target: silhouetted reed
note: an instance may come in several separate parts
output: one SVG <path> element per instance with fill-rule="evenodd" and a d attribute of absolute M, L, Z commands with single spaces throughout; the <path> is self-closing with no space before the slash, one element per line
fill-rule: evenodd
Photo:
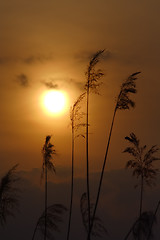
<path fill-rule="evenodd" d="M 148 239 L 148 240 L 152 238 L 153 236 L 150 231 L 151 227 L 152 224 L 156 222 L 156 218 L 153 212 L 149 211 L 147 212 L 143 212 L 141 215 L 135 222 L 132 226 L 127 234 L 124 239 L 125 240 L 127 240 L 130 235 L 132 234 L 134 239 L 136 240 L 143 239 Z M 149 235 L 150 232 L 150 236 L 151 237 L 147 238 Z"/>
<path fill-rule="evenodd" d="M 151 224 L 148 235 L 147 240 L 149 240 L 152 236 L 152 231 L 153 225 L 156 220 L 156 216 L 160 205 L 160 201 L 159 200 L 155 210 L 152 220 Z"/>
<path fill-rule="evenodd" d="M 130 133 L 130 137 L 125 137 L 125 138 L 131 145 L 124 150 L 124 153 L 129 153 L 132 157 L 134 159 L 129 160 L 126 165 L 126 168 L 130 168 L 133 172 L 133 176 L 135 176 L 138 180 L 140 177 L 140 184 L 139 182 L 140 188 L 140 199 L 139 216 L 140 218 L 142 211 L 143 194 L 144 190 L 144 184 L 149 186 L 153 186 L 155 183 L 156 176 L 159 171 L 157 168 L 154 168 L 153 163 L 155 163 L 155 161 L 160 160 L 160 158 L 154 156 L 159 150 L 159 148 L 155 145 L 151 147 L 147 152 L 146 147 L 146 145 L 142 146 L 140 146 L 140 142 L 139 140 L 134 133 Z"/>
<path fill-rule="evenodd" d="M 88 215 L 89 212 L 88 209 L 87 194 L 85 193 L 83 193 L 81 197 L 80 204 L 81 213 L 82 217 L 83 224 L 85 228 L 87 235 L 89 232 Z M 99 217 L 95 217 L 94 221 L 94 225 L 92 231 L 92 236 L 97 237 L 103 237 L 104 235 L 108 235 L 108 231 L 107 230 L 104 226 L 103 223 Z M 90 205 L 91 221 L 92 219 L 92 215 L 94 207 L 94 204 L 91 203 Z"/>
<path fill-rule="evenodd" d="M 60 204 L 54 204 L 48 207 L 47 208 L 47 217 L 46 219 L 46 214 L 45 210 L 38 220 L 33 233 L 32 240 L 34 240 L 37 230 L 39 230 L 42 234 L 43 237 L 46 234 L 46 239 L 47 238 L 50 239 L 54 239 L 53 231 L 54 232 L 60 232 L 59 226 L 58 226 L 62 221 L 62 214 L 64 214 L 67 210 L 67 209 L 64 205 Z M 45 226 L 46 224 L 47 228 L 47 233 L 46 233 Z"/>
<path fill-rule="evenodd" d="M 47 136 L 46 137 L 45 142 L 43 146 L 42 153 L 43 157 L 42 172 L 41 178 L 45 177 L 45 201 L 44 222 L 45 227 L 44 228 L 44 240 L 46 240 L 47 234 L 47 190 L 48 192 L 47 186 L 47 182 L 48 178 L 47 175 L 47 171 L 51 171 L 53 174 L 56 171 L 54 166 L 51 160 L 52 160 L 52 156 L 56 154 L 56 152 L 54 148 L 54 145 L 50 143 L 51 136 L 49 135 Z"/>
<path fill-rule="evenodd" d="M 132 109 L 135 105 L 134 101 L 129 98 L 129 94 L 131 93 L 135 94 L 137 92 L 136 89 L 136 83 L 137 75 L 141 72 L 137 72 L 132 74 L 121 84 L 119 95 L 118 95 L 115 107 L 111 124 L 108 140 L 105 154 L 104 159 L 103 165 L 102 167 L 101 174 L 99 182 L 98 190 L 96 199 L 95 206 L 93 214 L 93 218 L 88 236 L 88 240 L 89 240 L 89 237 L 90 233 L 92 230 L 94 220 L 97 209 L 102 183 L 105 167 L 108 154 L 108 152 L 110 144 L 112 132 L 114 124 L 115 118 L 118 109 L 119 110 L 124 110 L 128 109 L 129 110 L 132 106 Z"/>
<path fill-rule="evenodd" d="M 93 92 L 99 94 L 98 89 L 102 82 L 100 82 L 100 80 L 104 74 L 103 73 L 101 69 L 96 70 L 96 68 L 95 68 L 99 61 L 99 59 L 104 51 L 105 50 L 100 50 L 92 57 L 89 63 L 86 73 L 86 78 L 87 80 L 85 85 L 86 95 L 86 168 L 87 174 L 86 172 L 87 178 L 87 191 L 88 207 L 89 211 L 88 214 L 88 218 L 89 228 L 91 223 L 90 218 L 90 196 L 89 177 L 89 154 L 88 150 L 89 142 L 88 134 L 89 120 L 89 98 L 90 92 Z"/>
<path fill-rule="evenodd" d="M 17 192 L 20 190 L 16 187 L 15 188 L 15 184 L 20 180 L 16 173 L 16 171 L 18 164 L 17 164 L 11 168 L 5 175 L 6 176 L 2 177 L 0 187 L 0 223 L 2 226 L 6 224 L 6 220 L 8 216 L 14 216 L 14 211 L 18 209 L 18 203 L 19 205 L 18 196 Z"/>
<path fill-rule="evenodd" d="M 84 135 L 82 134 L 75 135 L 75 134 L 80 128 L 85 126 L 85 124 L 80 122 L 84 114 L 81 110 L 81 105 L 83 98 L 84 100 L 85 94 L 86 93 L 84 93 L 80 95 L 73 105 L 70 111 L 71 128 L 72 130 L 72 147 L 71 160 L 72 167 L 71 182 L 71 192 L 70 201 L 69 216 L 68 227 L 67 236 L 67 240 L 69 240 L 70 234 L 71 219 L 72 213 L 73 197 L 74 179 L 74 148 L 75 138 L 81 135 L 82 136 L 84 137 Z"/>

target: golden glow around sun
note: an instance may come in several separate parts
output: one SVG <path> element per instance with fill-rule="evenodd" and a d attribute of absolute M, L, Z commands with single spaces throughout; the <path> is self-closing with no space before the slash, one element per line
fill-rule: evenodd
<path fill-rule="evenodd" d="M 66 104 L 67 99 L 66 98 L 65 94 L 63 92 L 55 90 L 50 90 L 52 91 L 47 91 L 44 95 L 43 100 L 43 104 L 48 113 L 53 114 L 59 114 L 63 112 L 64 112 Z"/>

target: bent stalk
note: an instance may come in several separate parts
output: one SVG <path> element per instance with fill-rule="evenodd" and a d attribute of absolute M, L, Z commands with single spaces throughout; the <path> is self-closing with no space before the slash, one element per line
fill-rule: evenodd
<path fill-rule="evenodd" d="M 116 107 L 114 112 L 112 121 L 109 135 L 107 146 L 105 155 L 103 164 L 100 178 L 98 190 L 96 201 L 93 213 L 91 225 L 89 231 L 88 238 L 89 240 L 89 235 L 90 235 L 92 230 L 95 217 L 98 205 L 100 194 L 102 183 L 104 172 L 107 158 L 108 154 L 108 152 L 110 144 L 112 132 L 115 118 L 116 114 Z"/>
<path fill-rule="evenodd" d="M 130 107 L 134 107 L 135 105 L 135 103 L 128 97 L 129 93 L 136 93 L 136 86 L 135 81 L 137 78 L 136 76 L 141 72 L 137 72 L 132 74 L 122 83 L 120 90 L 120 93 L 119 93 L 114 111 L 114 112 L 111 125 L 108 141 L 105 154 L 104 160 L 101 172 L 97 194 L 95 206 L 92 218 L 91 226 L 89 230 L 88 237 L 87 239 L 89 240 L 91 232 L 93 227 L 93 223 L 95 218 L 96 213 L 99 200 L 102 183 L 105 167 L 109 149 L 111 138 L 114 122 L 117 110 L 123 110 L 130 109 Z"/>

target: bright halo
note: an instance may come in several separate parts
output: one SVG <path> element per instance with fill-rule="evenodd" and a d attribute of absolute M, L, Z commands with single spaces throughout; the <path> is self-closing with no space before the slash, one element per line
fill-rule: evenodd
<path fill-rule="evenodd" d="M 51 90 L 53 91 L 48 91 L 44 96 L 44 106 L 45 108 L 49 113 L 58 114 L 63 112 L 65 108 L 66 102 L 66 98 L 64 94 L 62 92 L 58 91 L 55 91 Z"/>

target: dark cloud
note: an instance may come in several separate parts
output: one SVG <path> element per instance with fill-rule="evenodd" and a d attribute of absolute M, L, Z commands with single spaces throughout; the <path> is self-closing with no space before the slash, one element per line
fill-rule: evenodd
<path fill-rule="evenodd" d="M 71 78 L 72 79 L 55 79 L 51 78 L 48 80 L 44 80 L 40 82 L 47 87 L 49 89 L 58 89 L 62 87 L 68 88 L 68 85 L 70 88 L 70 86 L 80 89 L 78 90 L 83 90 L 84 88 L 84 83 Z"/>
<path fill-rule="evenodd" d="M 0 65 L 5 64 L 11 63 L 15 63 L 19 62 L 24 63 L 30 65 L 38 63 L 44 63 L 49 61 L 53 61 L 53 54 L 43 55 L 45 54 L 31 54 L 31 55 L 24 57 L 18 57 L 4 56 L 0 57 Z"/>
<path fill-rule="evenodd" d="M 1 57 L 0 60 L 0 64 L 5 64 L 6 63 L 6 59 Z"/>
<path fill-rule="evenodd" d="M 21 75 L 18 75 L 16 81 L 17 79 L 18 84 L 23 87 L 28 87 L 29 85 L 29 80 L 27 76 L 28 75 L 23 74 L 19 74 Z"/>
<path fill-rule="evenodd" d="M 10 62 L 13 60 L 7 57 L 0 57 L 0 65 L 2 65 L 10 63 Z"/>
<path fill-rule="evenodd" d="M 74 79 L 69 79 L 68 82 L 68 84 L 72 84 L 73 85 L 77 88 L 81 90 L 85 89 L 84 88 L 84 83 L 76 80 Z"/>
<path fill-rule="evenodd" d="M 56 82 L 55 84 L 55 80 L 52 80 L 52 79 L 48 81 L 42 81 L 42 84 L 46 86 L 47 88 L 52 89 L 58 89 L 59 87 L 59 86 Z"/>
<path fill-rule="evenodd" d="M 52 61 L 53 59 L 53 58 L 52 54 L 46 55 L 41 54 L 37 55 L 31 55 L 23 59 L 22 58 L 22 62 L 26 63 L 27 64 L 43 63 L 48 61 Z"/>
<path fill-rule="evenodd" d="M 104 176 L 103 187 L 101 193 L 99 205 L 97 214 L 102 220 L 109 233 L 109 239 L 115 240 L 116 239 L 123 239 L 138 215 L 139 199 L 139 188 L 134 189 L 135 180 L 132 176 L 131 172 L 123 169 L 120 170 L 113 170 L 105 173 Z M 16 213 L 15 218 L 7 221 L 7 228 L 2 229 L 1 235 L 2 239 L 22 239 L 26 240 L 31 239 L 34 229 L 36 221 L 44 209 L 43 202 L 44 204 L 44 181 L 40 186 L 41 169 L 34 169 L 31 171 L 22 171 L 18 173 L 21 179 L 20 186 L 21 190 L 20 209 L 20 213 Z M 70 189 L 70 181 L 65 181 L 66 178 L 70 178 L 71 170 L 70 168 L 58 167 L 56 175 L 50 176 L 48 184 L 48 204 L 60 203 L 68 207 L 69 205 Z M 72 227 L 71 234 L 72 235 L 71 239 L 75 239 L 80 240 L 85 239 L 85 233 L 80 212 L 80 200 L 81 196 L 86 190 L 86 179 L 82 177 L 75 177 L 74 182 L 74 191 L 73 214 L 72 222 L 74 226 Z M 152 189 L 146 188 L 144 198 L 144 210 L 154 210 L 159 199 L 160 183 L 160 177 L 157 178 L 157 186 Z M 97 185 L 98 184 L 100 172 L 90 174 L 91 192 L 91 198 L 94 203 L 95 195 L 97 189 Z M 64 215 L 64 223 L 60 225 L 61 233 L 55 238 L 60 240 L 65 239 L 68 217 Z M 159 233 L 159 229 L 154 229 L 155 233 Z M 65 176 L 64 180 L 60 182 L 60 178 L 63 178 L 64 174 Z M 160 219 L 158 213 L 158 224 Z M 157 235 L 156 240 L 159 239 Z M 100 238 L 103 240 L 107 238 Z"/>

